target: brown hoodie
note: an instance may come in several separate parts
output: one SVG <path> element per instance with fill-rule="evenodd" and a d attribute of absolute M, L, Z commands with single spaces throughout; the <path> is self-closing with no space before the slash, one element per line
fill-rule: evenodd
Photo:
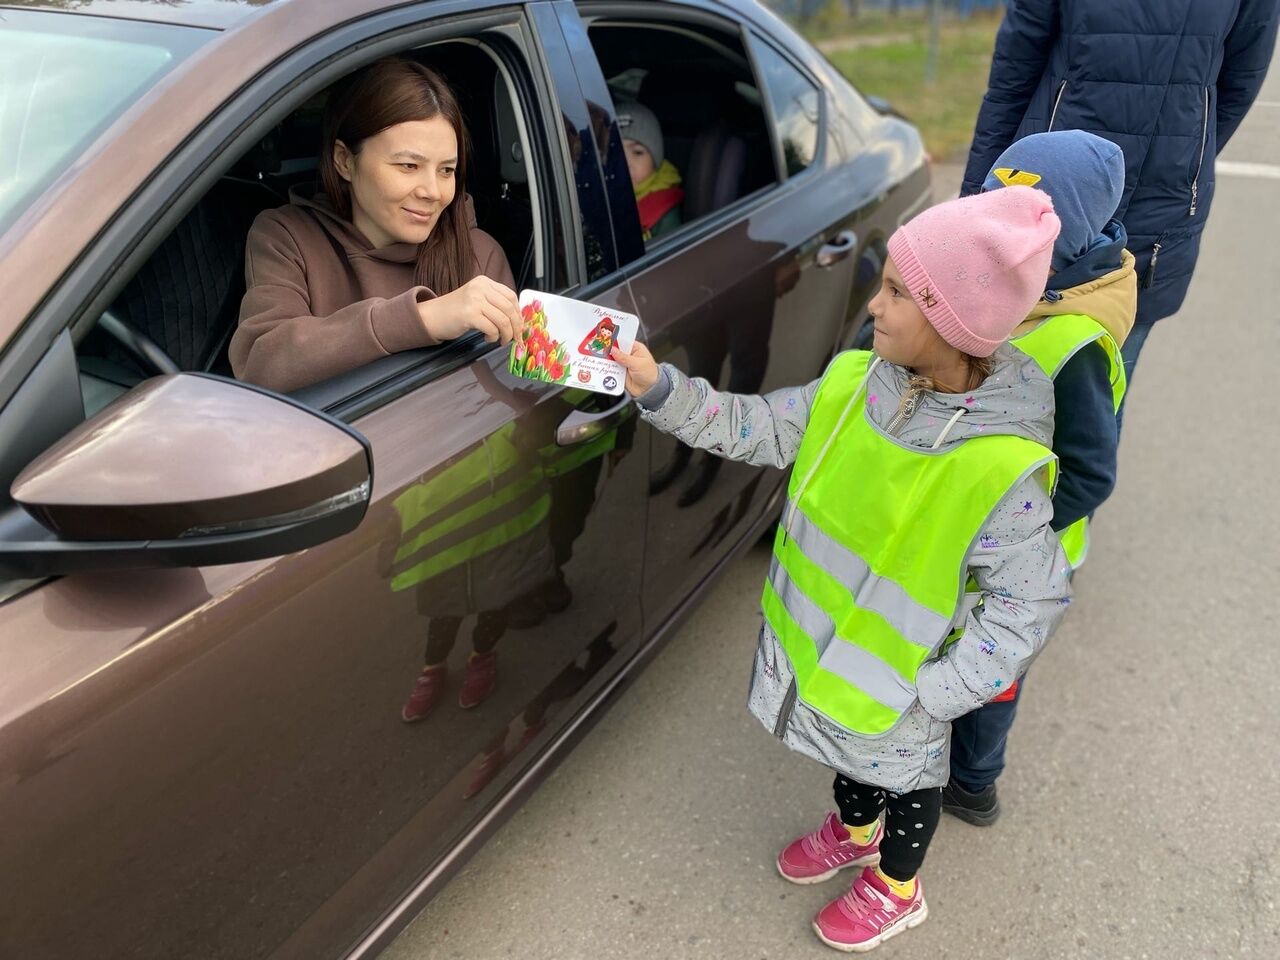
<path fill-rule="evenodd" d="M 433 345 L 415 305 L 436 296 L 428 287 L 414 285 L 413 275 L 418 246 L 402 242 L 375 249 L 353 224 L 337 215 L 322 194 L 309 200 L 291 191 L 289 205 L 259 213 L 249 232 L 246 253 L 246 293 L 241 306 L 239 323 L 228 350 L 235 377 L 283 392 L 298 389 L 400 351 Z M 478 272 L 512 288 L 515 281 L 503 250 L 491 236 L 478 228 L 470 196 L 465 201 Z"/>

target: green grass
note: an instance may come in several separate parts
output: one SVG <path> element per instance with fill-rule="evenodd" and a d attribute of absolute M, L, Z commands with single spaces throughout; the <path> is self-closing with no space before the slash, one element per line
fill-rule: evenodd
<path fill-rule="evenodd" d="M 855 18 L 827 9 L 822 11 L 807 24 L 793 22 L 798 29 L 814 42 L 854 35 L 861 37 L 893 35 L 911 32 L 915 27 L 925 23 L 925 15 L 919 10 L 905 11 L 896 16 L 890 16 L 886 10 L 868 10 Z"/>
<path fill-rule="evenodd" d="M 862 92 L 883 97 L 919 127 L 930 152 L 939 161 L 962 160 L 972 138 L 974 122 L 986 87 L 998 18 L 976 16 L 968 21 L 945 21 L 942 26 L 937 80 L 931 86 L 925 83 L 927 51 L 927 26 L 921 18 L 897 18 L 894 33 L 910 33 L 912 40 L 844 50 L 832 49 L 826 55 Z M 856 38 L 871 36 L 858 27 L 850 35 Z M 839 43 L 832 37 L 826 43 Z"/>

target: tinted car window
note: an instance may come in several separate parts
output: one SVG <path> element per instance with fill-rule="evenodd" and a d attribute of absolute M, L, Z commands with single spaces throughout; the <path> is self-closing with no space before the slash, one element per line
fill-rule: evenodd
<path fill-rule="evenodd" d="M 821 112 L 819 90 L 808 78 L 770 46 L 758 41 L 753 41 L 754 52 L 761 75 L 761 83 L 766 92 L 773 109 L 774 121 L 788 177 L 804 171 L 813 161 L 817 150 Z"/>
<path fill-rule="evenodd" d="M 0 155 L 0 232 L 7 228 L 28 204 L 104 129 L 173 66 L 215 33 L 211 31 L 104 18 L 6 10 L 0 24 L 0 140 L 8 146 Z"/>
<path fill-rule="evenodd" d="M 645 250 L 672 241 L 684 228 L 777 181 L 763 101 L 738 29 L 727 21 L 721 30 L 678 21 L 643 23 L 599 18 L 591 24 L 588 35 L 615 107 L 619 132 L 628 155 L 639 145 L 648 159 L 638 174 L 629 162 L 614 171 L 619 182 L 628 183 Z M 636 229 L 631 211 L 618 204 L 613 207 L 614 223 L 620 233 Z"/>

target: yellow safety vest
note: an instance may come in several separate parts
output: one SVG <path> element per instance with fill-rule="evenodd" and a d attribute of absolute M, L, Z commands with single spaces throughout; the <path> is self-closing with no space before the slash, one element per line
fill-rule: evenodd
<path fill-rule="evenodd" d="M 794 467 L 762 602 L 766 620 L 783 647 L 795 673 L 799 700 L 856 734 L 872 736 L 887 732 L 916 701 L 915 680 L 918 668 L 941 648 L 960 609 L 968 572 L 967 560 L 993 510 L 1014 487 L 1038 469 L 1055 464 L 1054 454 L 1038 442 L 1013 436 L 974 437 L 937 452 L 909 447 L 881 434 L 869 421 L 861 390 L 871 353 L 851 350 L 835 360 L 820 383 Z"/>
<path fill-rule="evenodd" d="M 1091 343 L 1098 343 L 1108 355 L 1114 410 L 1118 412 L 1126 390 L 1126 381 L 1120 348 L 1110 333 L 1094 319 L 1079 313 L 1046 318 L 1029 332 L 1011 341 L 1013 345 L 1029 356 L 1052 381 L 1070 358 Z M 1085 562 L 1089 546 L 1088 518 L 1084 517 L 1059 533 L 1059 539 L 1074 570 Z"/>

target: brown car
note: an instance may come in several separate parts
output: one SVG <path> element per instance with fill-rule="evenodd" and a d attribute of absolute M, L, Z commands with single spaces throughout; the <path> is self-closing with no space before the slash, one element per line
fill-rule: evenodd
<path fill-rule="evenodd" d="M 519 284 L 638 313 L 654 354 L 733 391 L 757 392 L 811 380 L 856 333 L 891 231 L 927 200 L 929 171 L 918 134 L 905 122 L 859 96 L 822 58 L 761 6 L 741 0 L 432 0 L 44 0 L 0 0 L 0 687 L 0 956 L 8 958 L 314 958 L 375 955 L 602 712 L 735 555 L 773 520 L 784 476 L 709 459 L 641 428 L 628 401 L 511 377 L 505 353 L 475 336 L 383 359 L 286 397 L 230 380 L 226 350 L 244 290 L 244 240 L 253 217 L 314 177 L 325 90 L 350 71 L 392 52 L 432 64 L 459 93 L 475 145 L 468 184 L 480 224 L 503 245 Z M 686 189 L 680 229 L 643 243 L 613 104 L 637 95 L 656 112 Z"/>

